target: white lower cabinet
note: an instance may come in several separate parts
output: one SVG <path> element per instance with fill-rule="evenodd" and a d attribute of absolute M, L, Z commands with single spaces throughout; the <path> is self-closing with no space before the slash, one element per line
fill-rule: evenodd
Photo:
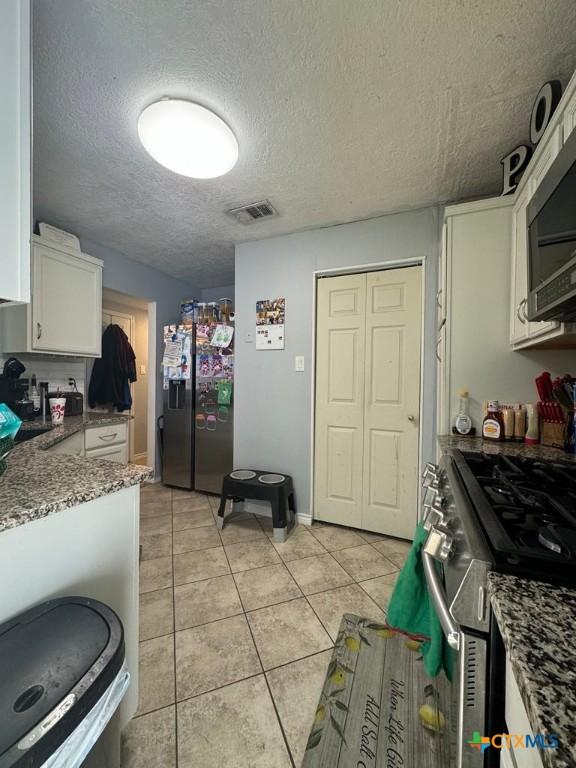
<path fill-rule="evenodd" d="M 94 458 L 103 459 L 124 464 L 128 463 L 129 457 L 127 435 L 127 423 L 111 423 L 113 424 L 99 426 L 87 427 L 84 432 L 85 458 Z"/>
<path fill-rule="evenodd" d="M 103 459 L 124 464 L 128 464 L 128 447 L 126 443 L 107 447 L 86 450 L 85 455 L 86 458 L 92 458 Z"/>
<path fill-rule="evenodd" d="M 86 458 L 102 459 L 125 464 L 129 461 L 127 434 L 127 423 L 114 423 L 112 424 L 87 427 L 82 431 L 77 432 L 50 448 L 50 452 L 76 456 L 82 456 Z"/>
<path fill-rule="evenodd" d="M 526 712 L 510 661 L 507 658 L 506 663 L 505 704 L 505 717 L 508 733 L 521 735 L 534 734 Z M 501 768 L 544 768 L 538 748 L 513 748 L 509 751 L 501 750 Z"/>

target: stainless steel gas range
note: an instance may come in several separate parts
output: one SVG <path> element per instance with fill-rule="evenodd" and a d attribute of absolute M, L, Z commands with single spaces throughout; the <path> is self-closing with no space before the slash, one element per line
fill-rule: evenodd
<path fill-rule="evenodd" d="M 564 584 L 576 584 L 576 464 L 540 460 L 502 453 L 492 454 L 447 450 L 439 466 L 428 464 L 423 477 L 423 519 L 428 535 L 423 552 L 424 569 L 431 598 L 449 645 L 455 655 L 452 722 L 455 728 L 455 768 L 490 768 L 499 764 L 498 750 L 481 751 L 467 744 L 476 732 L 485 735 L 501 732 L 505 728 L 503 704 L 503 651 L 497 627 L 492 617 L 487 592 L 487 575 L 493 570 Z"/>

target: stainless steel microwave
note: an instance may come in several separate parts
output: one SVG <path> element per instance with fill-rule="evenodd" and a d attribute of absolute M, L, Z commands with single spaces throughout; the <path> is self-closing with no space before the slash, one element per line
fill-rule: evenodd
<path fill-rule="evenodd" d="M 551 166 L 531 200 L 527 209 L 528 243 L 528 290 L 527 313 L 529 320 L 575 321 L 576 317 L 576 129 L 570 136 Z"/>

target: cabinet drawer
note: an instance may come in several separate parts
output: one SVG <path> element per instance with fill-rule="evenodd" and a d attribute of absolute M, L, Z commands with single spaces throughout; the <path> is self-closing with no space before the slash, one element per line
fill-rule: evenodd
<path fill-rule="evenodd" d="M 125 464 L 128 464 L 128 448 L 126 443 L 123 444 L 115 445 L 109 447 L 95 448 L 86 451 L 85 456 L 88 459 L 103 459 L 109 461 Z"/>
<path fill-rule="evenodd" d="M 52 446 L 49 450 L 51 453 L 66 454 L 66 455 L 81 456 L 84 454 L 84 440 L 82 431 L 80 431 Z"/>
<path fill-rule="evenodd" d="M 124 423 L 115 423 L 109 425 L 87 428 L 85 432 L 85 447 L 87 451 L 99 448 L 103 448 L 127 442 L 127 425 Z"/>

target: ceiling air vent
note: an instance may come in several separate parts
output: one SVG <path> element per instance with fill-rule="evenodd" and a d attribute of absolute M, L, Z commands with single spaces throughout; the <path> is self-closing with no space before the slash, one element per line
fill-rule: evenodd
<path fill-rule="evenodd" d="M 244 224 L 251 224 L 255 222 L 266 218 L 270 218 L 278 216 L 278 212 L 268 200 L 261 201 L 234 208 L 227 211 L 227 213 L 235 218 L 240 222 Z"/>

